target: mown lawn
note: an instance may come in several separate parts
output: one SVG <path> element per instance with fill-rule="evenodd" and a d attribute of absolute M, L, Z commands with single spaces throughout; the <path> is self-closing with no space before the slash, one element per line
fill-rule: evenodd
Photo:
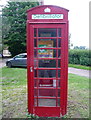
<path fill-rule="evenodd" d="M 27 84 L 27 70 L 23 68 L 9 68 L 5 67 L 3 68 L 2 69 L 2 117 L 5 118 L 27 118 Z M 89 79 L 85 77 L 81 77 L 73 74 L 69 74 L 68 91 L 68 112 L 66 116 L 64 117 L 69 118 L 89 118 Z"/>
<path fill-rule="evenodd" d="M 86 66 L 74 64 L 70 64 L 67 66 L 79 69 L 90 70 L 91 70 L 91 66 Z"/>

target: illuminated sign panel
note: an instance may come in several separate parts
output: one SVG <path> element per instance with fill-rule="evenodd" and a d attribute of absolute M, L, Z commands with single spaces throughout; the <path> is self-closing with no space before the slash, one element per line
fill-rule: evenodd
<path fill-rule="evenodd" d="M 63 14 L 33 14 L 32 17 L 32 19 L 63 19 Z"/>

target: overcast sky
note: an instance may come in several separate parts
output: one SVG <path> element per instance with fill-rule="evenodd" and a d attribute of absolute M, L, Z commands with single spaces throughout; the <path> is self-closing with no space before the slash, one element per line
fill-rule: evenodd
<path fill-rule="evenodd" d="M 91 0 L 44 0 L 44 4 L 47 5 L 57 5 L 65 8 L 69 10 L 69 32 L 71 35 L 71 44 L 72 42 L 74 46 L 85 46 L 89 47 L 89 1 Z M 5 4 L 7 0 L 0 0 L 0 4 Z"/>
<path fill-rule="evenodd" d="M 89 0 L 44 0 L 44 4 L 45 4 L 49 5 L 47 4 L 57 5 L 65 8 L 69 10 L 69 32 L 71 35 L 71 42 L 72 42 L 74 46 L 85 46 L 89 47 Z"/>

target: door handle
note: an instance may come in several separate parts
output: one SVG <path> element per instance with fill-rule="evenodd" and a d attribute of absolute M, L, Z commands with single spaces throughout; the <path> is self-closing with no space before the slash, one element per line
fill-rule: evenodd
<path fill-rule="evenodd" d="M 33 72 L 33 67 L 31 65 L 30 70 L 30 72 Z"/>

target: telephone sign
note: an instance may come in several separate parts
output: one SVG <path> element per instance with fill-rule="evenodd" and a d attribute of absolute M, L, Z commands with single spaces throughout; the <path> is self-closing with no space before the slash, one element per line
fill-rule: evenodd
<path fill-rule="evenodd" d="M 41 5 L 43 6 L 39 6 L 29 9 L 27 12 L 27 68 L 28 88 L 28 111 L 30 114 L 34 114 L 40 117 L 59 117 L 65 115 L 67 112 L 67 90 L 68 70 L 68 10 L 64 8 L 56 6 L 50 5 Z"/>
<path fill-rule="evenodd" d="M 63 19 L 63 14 L 33 14 L 32 17 L 32 19 Z"/>

